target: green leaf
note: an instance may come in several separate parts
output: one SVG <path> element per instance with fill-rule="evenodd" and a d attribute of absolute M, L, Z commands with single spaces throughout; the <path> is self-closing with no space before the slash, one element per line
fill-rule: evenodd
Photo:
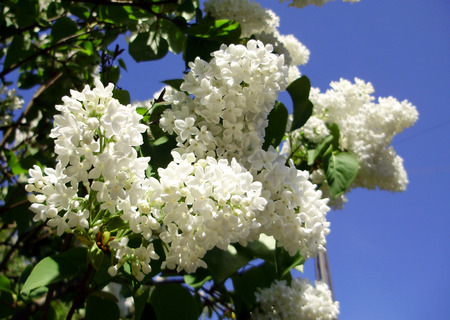
<path fill-rule="evenodd" d="M 291 131 L 293 131 L 303 126 L 307 121 L 311 115 L 313 109 L 313 105 L 309 99 L 309 94 L 311 86 L 309 79 L 305 75 L 290 84 L 286 89 L 291 97 L 293 104 L 293 120 L 292 124 Z"/>
<path fill-rule="evenodd" d="M 18 175 L 24 173 L 28 173 L 28 170 L 22 167 L 22 166 L 18 159 L 13 151 L 9 150 L 5 152 L 7 157 L 7 163 L 11 170 L 14 175 Z"/>
<path fill-rule="evenodd" d="M 335 122 L 331 125 L 327 124 L 328 130 L 329 128 L 330 133 L 334 138 L 332 142 L 333 150 L 339 150 L 340 131 L 338 126 Z"/>
<path fill-rule="evenodd" d="M 208 269 L 215 280 L 220 283 L 235 273 L 244 266 L 252 259 L 246 255 L 238 252 L 232 253 L 229 251 L 225 251 L 218 248 L 215 248 L 207 252 L 207 253 L 203 259 L 206 263 L 208 265 Z"/>
<path fill-rule="evenodd" d="M 28 56 L 27 48 L 27 44 L 25 42 L 23 34 L 16 34 L 10 44 L 7 48 L 7 51 L 6 56 L 4 61 L 3 70 L 4 70 L 10 67 Z"/>
<path fill-rule="evenodd" d="M 14 298 L 13 293 L 10 289 L 11 285 L 11 281 L 5 276 L 4 275 L 0 275 L 0 305 L 2 305 L 2 308 L 0 308 L 0 318 L 3 318 L 12 315 L 14 312 Z"/>
<path fill-rule="evenodd" d="M 119 101 L 122 105 L 126 105 L 130 104 L 131 100 L 129 92 L 127 90 L 115 89 L 113 91 L 113 97 Z"/>
<path fill-rule="evenodd" d="M 268 125 L 265 131 L 265 140 L 263 145 L 263 149 L 266 150 L 271 146 L 275 148 L 279 146 L 285 134 L 288 117 L 288 111 L 284 104 L 278 101 L 277 100 L 274 107 L 268 116 Z"/>
<path fill-rule="evenodd" d="M 173 88 L 179 91 L 181 91 L 180 88 L 181 84 L 185 81 L 182 79 L 170 79 L 172 80 L 168 80 L 162 81 L 163 83 L 168 85 Z"/>
<path fill-rule="evenodd" d="M 241 28 L 239 23 L 234 21 L 228 20 L 216 20 L 199 24 L 187 29 L 186 32 L 189 35 L 197 38 L 201 38 L 215 40 L 219 42 L 230 44 L 229 43 L 237 42 L 241 34 Z"/>
<path fill-rule="evenodd" d="M 163 38 L 159 32 L 147 32 L 139 33 L 133 41 L 129 45 L 129 52 L 130 54 L 136 62 L 155 60 L 160 59 L 166 55 L 168 51 L 169 47 L 167 40 Z"/>
<path fill-rule="evenodd" d="M 300 265 L 304 264 L 305 261 L 298 251 L 294 256 L 290 255 L 285 249 L 281 247 L 276 247 L 276 264 L 277 274 L 279 279 L 283 279 L 290 274 L 291 269 Z"/>
<path fill-rule="evenodd" d="M 213 58 L 210 53 L 219 49 L 222 44 L 218 41 L 188 36 L 186 40 L 185 47 L 183 54 L 183 59 L 185 60 L 185 64 L 186 68 L 189 68 L 188 63 L 194 61 L 197 56 L 208 62 Z"/>
<path fill-rule="evenodd" d="M 110 82 L 115 84 L 119 81 L 120 77 L 120 68 L 117 66 L 113 66 L 107 70 L 104 74 L 106 76 L 105 83 L 110 83 Z M 122 97 L 126 99 L 123 101 L 127 101 L 126 96 L 126 94 L 125 94 Z M 118 89 L 117 89 L 115 90 L 120 90 Z M 122 91 L 127 91 L 125 90 L 124 90 Z"/>
<path fill-rule="evenodd" d="M 72 3 L 70 9 L 70 13 L 75 16 L 79 18 L 79 19 L 86 20 L 88 19 L 90 15 L 90 11 L 89 8 L 82 6 L 76 6 L 76 4 L 74 3 Z M 52 4 L 56 3 L 54 2 L 50 3 Z"/>
<path fill-rule="evenodd" d="M 36 74 L 32 72 L 24 72 L 19 75 L 18 83 L 18 87 L 21 89 L 28 89 L 40 83 L 42 78 Z"/>
<path fill-rule="evenodd" d="M 249 255 L 251 259 L 259 258 L 269 262 L 273 262 L 275 258 L 275 240 L 271 237 L 260 235 L 260 240 L 256 240 L 248 243 L 245 247 L 238 244 L 232 244 L 238 251 Z M 269 241 L 273 242 L 273 248 L 270 248 L 271 244 L 267 245 L 264 241 L 260 241 L 262 236 L 265 236 Z"/>
<path fill-rule="evenodd" d="M 109 231 L 114 231 L 120 228 L 122 228 L 126 226 L 128 224 L 119 216 L 115 216 L 111 218 L 110 218 L 108 222 L 106 224 L 106 230 Z"/>
<path fill-rule="evenodd" d="M 333 199 L 334 199 L 340 195 L 348 188 L 349 188 L 352 182 L 355 178 L 358 172 L 359 167 L 357 158 L 353 154 L 346 152 L 331 152 L 325 154 L 323 161 L 326 177 L 327 182 L 329 186 L 330 193 Z"/>
<path fill-rule="evenodd" d="M 199 269 L 194 273 L 196 274 L 186 274 L 184 277 L 186 284 L 190 286 L 195 289 L 197 289 L 201 287 L 208 281 L 212 279 L 212 278 L 208 271 L 204 269 Z"/>
<path fill-rule="evenodd" d="M 0 289 L 4 289 L 9 290 L 10 288 L 11 283 L 10 279 L 9 279 L 5 276 L 4 275 L 0 275 Z"/>
<path fill-rule="evenodd" d="M 270 287 L 273 281 L 277 279 L 275 268 L 273 264 L 266 262 L 259 266 L 251 268 L 241 274 L 237 274 L 232 277 L 233 284 L 235 291 L 234 298 L 238 315 L 238 319 L 245 319 L 248 311 L 253 310 L 256 303 L 255 291 L 259 288 L 263 288 Z"/>
<path fill-rule="evenodd" d="M 166 284 L 157 286 L 152 292 L 150 297 L 150 301 L 158 320 L 173 320 L 177 319 L 190 320 L 197 320 L 200 314 L 196 301 L 190 293 L 188 289 L 179 284 Z"/>
<path fill-rule="evenodd" d="M 36 288 L 49 285 L 49 284 L 54 283 L 71 278 L 81 273 L 82 269 L 87 260 L 82 258 L 83 254 L 82 252 L 83 248 L 73 248 L 63 253 L 49 257 L 47 257 L 40 261 L 33 269 L 25 282 L 21 292 L 28 292 Z"/>
<path fill-rule="evenodd" d="M 176 147 L 176 140 L 174 136 L 165 135 L 159 138 L 155 141 L 150 141 L 147 135 L 144 135 L 144 144 L 142 145 L 142 149 L 144 152 L 144 156 L 151 156 L 150 162 L 153 172 L 157 173 L 156 172 L 158 168 L 164 168 L 173 160 L 171 155 L 171 151 Z M 157 125 L 151 125 L 152 132 L 153 134 L 153 127 Z"/>
<path fill-rule="evenodd" d="M 144 310 L 148 300 L 150 296 L 150 288 L 146 288 L 141 292 L 139 292 L 139 294 L 134 296 L 135 308 L 135 319 L 137 320 L 141 319 L 142 314 Z"/>
<path fill-rule="evenodd" d="M 169 20 L 162 20 L 160 25 L 161 29 L 161 34 L 163 38 L 167 40 L 169 47 L 170 51 L 178 55 L 183 50 L 186 37 L 184 33 L 180 30 L 176 24 Z"/>
<path fill-rule="evenodd" d="M 332 143 L 334 139 L 333 135 L 328 135 L 323 141 L 318 144 L 316 148 L 312 150 L 308 150 L 308 162 L 307 162 L 309 166 L 313 166 L 313 165 L 316 161 L 318 157 L 322 156 L 332 144 Z"/>
<path fill-rule="evenodd" d="M 98 10 L 99 14 L 99 20 L 103 21 L 104 22 L 116 25 L 125 24 L 129 22 L 129 16 L 127 12 L 123 6 L 105 5 L 101 5 Z"/>
<path fill-rule="evenodd" d="M 62 17 L 58 19 L 57 19 L 52 28 L 51 35 L 54 44 L 55 43 L 56 43 L 62 39 L 72 35 L 76 33 L 78 30 L 77 24 L 71 19 L 67 17 Z"/>
<path fill-rule="evenodd" d="M 239 23 L 228 20 L 218 20 L 214 21 L 203 22 L 186 30 L 188 36 L 186 40 L 184 53 L 182 54 L 186 64 L 186 68 L 188 68 L 188 63 L 195 60 L 196 56 L 208 62 L 212 58 L 210 53 L 219 49 L 222 44 L 238 43 L 240 38 L 241 30 Z"/>
<path fill-rule="evenodd" d="M 119 58 L 118 61 L 120 67 L 126 71 L 127 71 L 127 68 L 125 63 L 123 59 L 121 58 Z"/>
<path fill-rule="evenodd" d="M 19 0 L 18 2 L 13 8 L 15 7 L 16 18 L 17 22 L 20 28 L 23 28 L 31 25 L 36 22 L 36 17 L 37 19 L 38 13 L 39 4 L 37 1 L 33 0 Z"/>
<path fill-rule="evenodd" d="M 86 308 L 86 313 L 85 320 L 96 320 L 100 319 L 117 320 L 120 318 L 120 311 L 117 303 L 106 297 L 105 297 L 92 294 L 88 296 Z"/>
<path fill-rule="evenodd" d="M 98 270 L 101 268 L 105 253 L 100 249 L 96 243 L 94 243 L 91 247 L 88 252 L 88 257 L 89 261 L 96 270 Z"/>
<path fill-rule="evenodd" d="M 14 295 L 12 291 L 8 289 L 0 288 L 0 305 L 2 306 L 0 309 L 0 318 L 3 319 L 10 316 L 14 314 L 16 310 Z"/>

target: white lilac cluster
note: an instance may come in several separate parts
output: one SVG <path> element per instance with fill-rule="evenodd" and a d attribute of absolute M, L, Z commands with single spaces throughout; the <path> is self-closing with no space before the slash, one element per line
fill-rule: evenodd
<path fill-rule="evenodd" d="M 360 168 L 352 186 L 373 189 L 377 187 L 382 190 L 397 191 L 405 191 L 408 181 L 403 165 L 403 159 L 397 155 L 394 149 L 390 144 L 394 136 L 415 123 L 418 118 L 418 114 L 416 108 L 406 100 L 401 102 L 392 97 L 375 99 L 372 95 L 374 90 L 372 85 L 359 79 L 355 79 L 355 83 L 341 79 L 340 81 L 330 83 L 331 88 L 324 93 L 320 93 L 319 89 L 312 88 L 310 98 L 314 105 L 313 115 L 301 130 L 305 132 L 305 136 L 313 142 L 317 142 L 325 135 L 325 131 L 317 128 L 323 128 L 325 123 L 338 125 L 340 132 L 340 148 L 354 153 L 358 159 Z"/>
<path fill-rule="evenodd" d="M 105 88 L 98 80 L 93 90 L 86 86 L 82 92 L 71 91 L 71 97 L 63 97 L 64 104 L 55 107 L 62 113 L 56 116 L 51 136 L 55 139 L 56 167 L 43 170 L 36 166 L 29 171 L 30 177 L 26 190 L 30 192 L 31 210 L 35 213 L 34 220 L 47 222 L 60 235 L 65 232 L 74 232 L 97 246 L 97 235 L 102 236 L 102 244 L 111 250 L 116 262 L 108 270 L 113 277 L 127 261 L 131 264 L 132 274 L 140 281 L 151 271 L 150 262 L 159 258 L 154 249 L 153 240 L 159 238 L 163 241 L 166 255 L 163 267 L 191 272 L 206 265 L 202 258 L 212 248 L 226 249 L 229 244 L 238 242 L 243 245 L 258 238 L 261 233 L 271 235 L 293 255 L 300 250 L 305 259 L 323 250 L 329 224 L 325 218 L 328 208 L 309 180 L 307 174 L 285 164 L 286 160 L 273 150 L 265 151 L 261 150 L 268 115 L 273 107 L 279 91 L 286 87 L 287 68 L 283 66 L 283 57 L 271 53 L 272 47 L 251 39 L 246 46 L 238 45 L 222 46 L 221 50 L 214 52 L 211 64 L 199 59 L 189 65 L 193 69 L 185 77 L 181 89 L 193 95 L 175 91 L 166 97 L 172 108 L 163 113 L 160 123 L 162 129 L 177 135 L 178 147 L 172 153 L 174 160 L 164 169 L 158 168 L 159 180 L 144 175 L 150 158 L 138 156 L 135 148 L 143 143 L 142 133 L 147 130 L 134 106 L 124 106 L 111 96 L 114 88 L 112 83 Z M 104 232 L 104 226 L 112 217 L 120 217 L 128 227 L 111 237 Z M 129 238 L 139 236 L 142 242 L 138 248 L 129 246 Z"/>
<path fill-rule="evenodd" d="M 116 214 L 124 217 L 131 216 L 140 199 L 146 195 L 148 180 L 145 176 L 149 158 L 138 157 L 135 147 L 143 143 L 142 133 L 146 131 L 146 126 L 140 123 L 141 117 L 134 107 L 122 105 L 112 97 L 113 85 L 109 84 L 106 88 L 97 79 L 96 86 L 92 91 L 87 85 L 82 92 L 71 91 L 71 97 L 67 96 L 63 97 L 64 105 L 57 105 L 56 109 L 62 113 L 55 116 L 54 127 L 50 136 L 55 139 L 55 152 L 57 156 L 56 169 L 48 168 L 43 171 L 36 165 L 28 171 L 30 176 L 26 190 L 31 193 L 29 199 L 32 203 L 30 208 L 35 214 L 33 221 L 44 221 L 50 226 L 56 228 L 58 235 L 68 232 L 77 232 L 83 235 L 98 233 L 103 223 L 102 217 L 108 217 Z M 141 266 L 146 273 L 150 272 L 144 265 L 157 257 L 151 244 L 137 249 L 127 249 L 127 253 L 133 260 L 133 274 L 140 275 Z M 111 242 L 111 248 L 120 250 Z"/>
<path fill-rule="evenodd" d="M 157 170 L 161 181 L 154 180 L 150 187 L 147 200 L 152 216 L 162 220 L 163 226 L 160 237 L 167 246 L 166 259 L 163 263 L 163 267 L 180 270 L 184 269 L 189 273 L 193 272 L 199 267 L 206 267 L 205 262 L 201 260 L 207 251 L 217 247 L 225 251 L 229 244 L 239 242 L 246 244 L 249 234 L 260 226 L 256 221 L 256 217 L 266 206 L 267 200 L 261 196 L 262 184 L 253 180 L 253 176 L 234 159 L 230 162 L 225 159 L 216 160 L 215 158 L 197 159 L 193 153 L 181 155 L 173 151 L 174 161 L 169 164 L 167 168 Z"/>
<path fill-rule="evenodd" d="M 165 99 L 171 103 L 171 108 L 164 112 L 159 124 L 164 130 L 177 135 L 178 147 L 176 151 L 184 155 L 192 153 L 198 158 L 209 157 L 231 161 L 237 161 L 252 174 L 253 179 L 262 183 L 262 195 L 268 203 L 265 207 L 261 206 L 254 219 L 259 228 L 246 229 L 246 238 L 238 240 L 242 244 L 257 239 L 260 233 L 271 235 L 293 255 L 299 250 L 305 258 L 316 255 L 318 251 L 324 250 L 325 237 L 329 232 L 329 225 L 325 217 L 328 210 L 325 200 L 321 200 L 321 194 L 308 179 L 308 174 L 286 164 L 286 158 L 277 154 L 273 149 L 267 151 L 261 150 L 267 123 L 267 117 L 273 106 L 279 90 L 285 88 L 286 68 L 282 67 L 283 58 L 271 53 L 271 46 L 264 46 L 260 41 L 250 40 L 246 47 L 242 45 L 223 46 L 219 51 L 214 52 L 212 61 L 208 63 L 198 59 L 190 65 L 192 70 L 185 76 L 181 89 L 194 96 L 189 96 L 181 92 L 170 93 Z"/>
<path fill-rule="evenodd" d="M 253 36 L 257 39 L 263 42 L 272 44 L 276 53 L 285 55 L 285 63 L 289 68 L 289 76 L 287 79 L 289 84 L 300 76 L 298 66 L 308 63 L 310 51 L 292 35 L 281 35 L 278 30 L 279 22 L 279 18 L 272 10 L 262 8 L 259 3 L 248 0 L 209 0 L 204 3 L 205 8 L 204 11 L 217 19 L 227 19 L 236 21 L 240 23 L 243 37 L 248 37 Z"/>
<path fill-rule="evenodd" d="M 339 302 L 333 302 L 331 292 L 325 282 L 315 281 L 315 287 L 306 279 L 297 278 L 292 280 L 291 286 L 287 285 L 286 281 L 276 281 L 268 288 L 260 289 L 255 293 L 257 302 L 259 303 L 261 310 L 254 313 L 254 319 L 259 320 L 295 320 L 299 319 L 306 320 L 328 320 L 337 319 L 339 312 Z"/>
<path fill-rule="evenodd" d="M 307 7 L 305 6 L 312 5 L 321 6 L 326 3 L 331 1 L 333 0 L 292 0 L 292 2 L 288 5 L 290 6 L 300 8 Z M 343 0 L 343 2 L 349 2 L 351 3 L 360 2 L 360 0 Z M 278 2 L 284 2 L 289 0 L 281 0 Z"/>
<path fill-rule="evenodd" d="M 193 152 L 199 159 L 208 156 L 231 159 L 234 157 L 239 159 L 247 157 L 261 147 L 268 122 L 267 117 L 273 106 L 279 91 L 284 90 L 286 86 L 287 69 L 283 64 L 283 57 L 273 54 L 271 45 L 264 45 L 261 41 L 250 40 L 246 45 L 223 45 L 220 50 L 212 53 L 213 58 L 209 64 L 199 58 L 189 64 L 191 70 L 185 77 L 180 89 L 194 96 L 188 96 L 181 91 L 164 98 L 171 103 L 172 108 L 164 112 L 160 121 L 160 125 L 164 131 L 177 134 L 178 150 L 181 154 Z"/>
<path fill-rule="evenodd" d="M 326 219 L 326 214 L 329 210 L 327 203 L 328 199 L 321 199 L 322 193 L 316 190 L 316 186 L 310 182 L 308 172 L 297 170 L 293 164 L 286 166 L 286 157 L 279 155 L 272 147 L 269 151 L 259 150 L 249 157 L 247 165 L 257 181 L 261 181 L 264 188 L 263 195 L 268 199 L 268 203 L 264 211 L 257 217 L 257 221 L 261 226 L 261 232 L 274 237 L 280 246 L 284 247 L 293 256 L 299 249 L 304 259 L 318 255 L 318 251 L 325 251 L 326 235 L 330 232 L 329 227 L 330 223 Z"/>

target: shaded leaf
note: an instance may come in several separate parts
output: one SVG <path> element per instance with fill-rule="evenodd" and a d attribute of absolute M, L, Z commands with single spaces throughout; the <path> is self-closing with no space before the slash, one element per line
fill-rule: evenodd
<path fill-rule="evenodd" d="M 88 296 L 86 307 L 86 313 L 85 320 L 96 320 L 100 319 L 117 320 L 120 318 L 120 311 L 117 303 L 106 297 L 92 294 Z"/>
<path fill-rule="evenodd" d="M 115 89 L 113 91 L 113 97 L 117 99 L 122 105 L 127 105 L 131 103 L 130 93 L 127 90 Z"/>
<path fill-rule="evenodd" d="M 178 319 L 191 320 L 198 319 L 200 313 L 195 299 L 186 288 L 179 284 L 165 284 L 157 286 L 152 292 L 150 297 L 150 301 L 158 320 L 173 320 Z"/>
<path fill-rule="evenodd" d="M 210 53 L 219 49 L 222 43 L 218 41 L 188 36 L 186 40 L 185 47 L 183 54 L 183 59 L 185 60 L 185 64 L 186 68 L 189 68 L 188 63 L 194 61 L 196 57 L 199 57 L 207 62 L 211 60 L 212 57 Z"/>
<path fill-rule="evenodd" d="M 62 39 L 72 35 L 75 34 L 78 30 L 78 28 L 75 22 L 71 19 L 67 17 L 60 17 L 62 18 L 57 19 L 52 28 L 51 35 L 54 44 L 55 43 L 56 43 Z"/>
<path fill-rule="evenodd" d="M 192 287 L 192 288 L 197 289 L 201 287 L 208 281 L 212 279 L 212 278 L 208 271 L 204 269 L 199 269 L 193 274 L 186 274 L 184 277 L 186 284 Z"/>
<path fill-rule="evenodd" d="M 179 91 L 180 91 L 180 88 L 181 84 L 185 81 L 182 79 L 173 79 L 169 80 L 161 81 L 165 84 L 168 85 L 173 88 Z"/>
<path fill-rule="evenodd" d="M 279 146 L 285 134 L 288 117 L 288 111 L 284 104 L 278 101 L 277 100 L 274 107 L 268 116 L 268 125 L 265 130 L 265 139 L 262 149 L 267 150 L 271 145 L 275 148 Z"/>
<path fill-rule="evenodd" d="M 155 60 L 159 59 L 163 57 L 167 54 L 169 48 L 167 40 L 163 38 L 159 32 L 144 32 L 138 34 L 134 40 L 129 44 L 129 52 L 130 54 L 136 62 Z"/>
<path fill-rule="evenodd" d="M 24 38 L 23 34 L 16 34 L 7 49 L 7 50 L 3 66 L 3 70 L 4 70 L 12 66 L 22 60 L 26 58 L 29 54 L 28 49 L 27 51 L 28 46 L 25 41 Z"/>
<path fill-rule="evenodd" d="M 291 97 L 293 104 L 293 119 L 292 123 L 291 132 L 303 126 L 307 121 L 311 115 L 313 109 L 313 105 L 309 99 L 309 94 L 311 86 L 309 79 L 305 75 L 290 84 L 286 89 Z"/>
<path fill-rule="evenodd" d="M 244 266 L 251 260 L 247 255 L 237 252 L 233 255 L 231 252 L 222 250 L 218 248 L 215 248 L 209 251 L 208 251 L 203 260 L 207 263 L 208 269 L 215 280 L 220 283 L 235 273 Z"/>
<path fill-rule="evenodd" d="M 262 242 L 258 240 L 250 242 L 245 247 L 238 244 L 233 244 L 233 245 L 238 251 L 248 255 L 252 259 L 259 258 L 265 260 L 269 262 L 273 262 L 275 258 L 275 251 L 269 248 Z"/>
<path fill-rule="evenodd" d="M 139 294 L 134 296 L 135 308 L 135 319 L 137 320 L 141 319 L 141 315 L 142 315 L 148 300 L 150 296 L 150 288 L 146 288 L 141 292 L 139 292 Z"/>
<path fill-rule="evenodd" d="M 264 288 L 269 287 L 273 281 L 277 279 L 275 268 L 273 264 L 266 262 L 258 266 L 251 268 L 240 274 L 234 275 L 232 278 L 233 284 L 235 291 L 234 298 L 238 316 L 238 319 L 246 319 L 249 311 L 253 310 L 256 303 L 255 291 L 256 292 L 258 288 Z"/>
<path fill-rule="evenodd" d="M 290 271 L 291 269 L 300 265 L 304 264 L 305 260 L 302 257 L 298 251 L 294 256 L 290 255 L 285 249 L 281 247 L 277 247 L 276 250 L 276 264 L 277 274 L 279 279 L 283 279 L 289 274 L 290 276 Z"/>
<path fill-rule="evenodd" d="M 14 6 L 16 15 L 17 24 L 22 28 L 29 26 L 36 22 L 36 19 L 38 15 L 39 4 L 37 1 L 33 0 L 19 0 L 17 4 Z"/>

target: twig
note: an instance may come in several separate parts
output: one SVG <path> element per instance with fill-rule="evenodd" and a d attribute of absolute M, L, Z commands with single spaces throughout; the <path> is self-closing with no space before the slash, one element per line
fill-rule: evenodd
<path fill-rule="evenodd" d="M 26 115 L 31 109 L 34 104 L 35 99 L 36 99 L 46 90 L 60 78 L 63 74 L 63 72 L 60 72 L 51 79 L 46 83 L 43 85 L 36 91 L 31 100 L 24 111 L 16 122 L 20 123 L 22 119 L 24 119 Z M 13 126 L 6 131 L 0 144 L 0 148 L 3 148 L 6 142 L 13 131 Z"/>

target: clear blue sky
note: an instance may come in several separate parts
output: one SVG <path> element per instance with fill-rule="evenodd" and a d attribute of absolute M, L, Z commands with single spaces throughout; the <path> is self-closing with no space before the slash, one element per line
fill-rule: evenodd
<path fill-rule="evenodd" d="M 393 96 L 400 100 L 407 99 L 417 106 L 419 113 L 419 122 L 394 139 L 394 147 L 404 159 L 410 182 L 405 193 L 392 193 L 379 191 L 353 190 L 348 196 L 349 200 L 343 211 L 330 212 L 331 232 L 327 239 L 332 278 L 336 298 L 341 304 L 340 320 L 397 320 L 450 319 L 450 303 L 448 294 L 450 283 L 449 267 L 450 263 L 450 211 L 447 201 L 450 197 L 450 106 L 450 2 L 446 0 L 363 0 L 358 4 L 343 3 L 339 0 L 327 4 L 320 8 L 312 6 L 302 9 L 288 8 L 286 3 L 279 4 L 277 0 L 258 1 L 265 7 L 270 8 L 280 16 L 280 33 L 293 34 L 311 50 L 310 62 L 300 70 L 311 79 L 312 85 L 327 90 L 329 82 L 343 77 L 350 80 L 357 77 L 373 83 L 376 96 Z M 128 72 L 124 72 L 118 86 L 130 91 L 132 100 L 146 100 L 161 88 L 162 80 L 182 77 L 184 66 L 181 56 L 169 54 L 163 61 L 137 64 L 126 57 Z M 312 264 L 307 262 L 306 273 L 310 279 L 314 280 Z"/>
<path fill-rule="evenodd" d="M 329 82 L 343 77 L 350 80 L 357 77 L 373 83 L 376 96 L 393 96 L 400 100 L 407 99 L 418 107 L 420 121 L 394 139 L 394 147 L 404 159 L 410 182 L 405 193 L 392 193 L 381 191 L 354 190 L 348 195 L 349 201 L 343 211 L 330 212 L 331 234 L 327 237 L 332 279 L 336 297 L 341 303 L 341 320 L 397 320 L 450 319 L 450 303 L 448 294 L 450 283 L 449 267 L 450 263 L 450 211 L 447 201 L 450 197 L 450 105 L 450 2 L 446 0 L 363 0 L 358 4 L 344 3 L 338 0 L 327 4 L 320 8 L 312 6 L 302 9 L 288 8 L 286 3 L 279 4 L 277 0 L 258 1 L 265 7 L 270 8 L 280 16 L 280 33 L 286 34 L 292 33 L 311 50 L 310 62 L 300 70 L 311 79 L 312 85 L 327 90 Z M 183 63 L 181 57 L 171 54 L 163 62 L 128 64 L 128 72 L 124 73 L 119 85 L 131 92 L 132 99 L 145 100 L 161 87 L 160 80 L 182 77 Z M 313 277 L 312 264 L 307 264 L 307 275 Z"/>

